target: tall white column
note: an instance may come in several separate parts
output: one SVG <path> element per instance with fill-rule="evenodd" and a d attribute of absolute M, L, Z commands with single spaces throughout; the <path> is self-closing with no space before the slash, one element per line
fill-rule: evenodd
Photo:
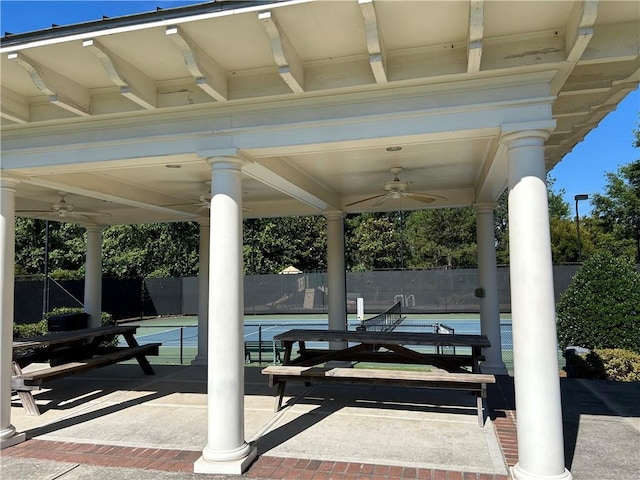
<path fill-rule="evenodd" d="M 21 442 L 25 440 L 25 434 L 16 432 L 15 428 L 11 423 L 11 392 L 12 358 L 13 325 L 14 315 L 14 282 L 15 248 L 15 187 L 19 182 L 7 176 L 0 176 L 0 183 L 0 321 L 0 448 L 6 448 Z"/>
<path fill-rule="evenodd" d="M 86 228 L 86 252 L 85 275 L 84 306 L 84 311 L 90 315 L 89 322 L 89 327 L 101 327 L 101 314 L 102 308 L 101 304 L 102 290 L 102 234 L 103 228 L 100 226 L 90 226 Z"/>
<path fill-rule="evenodd" d="M 347 319 L 346 302 L 345 246 L 344 239 L 344 212 L 340 211 L 334 211 L 324 213 L 327 220 L 327 272 L 329 329 L 338 330 L 346 330 Z"/>
<path fill-rule="evenodd" d="M 480 298 L 481 333 L 489 339 L 491 347 L 483 351 L 485 359 L 481 365 L 481 372 L 486 373 L 504 375 L 508 373 L 502 358 L 502 354 L 497 274 L 497 266 L 495 244 L 494 217 L 494 204 L 475 205 L 476 214 L 479 281 L 483 294 Z"/>
<path fill-rule="evenodd" d="M 229 474 L 241 474 L 256 456 L 257 450 L 244 440 L 244 341 L 243 334 L 244 304 L 243 300 L 242 211 L 241 168 L 244 161 L 235 157 L 218 157 L 209 159 L 212 169 L 212 195 L 210 217 L 213 234 L 210 239 L 209 285 L 208 378 L 208 442 L 200 459 L 195 462 L 194 469 L 195 473 Z"/>
<path fill-rule="evenodd" d="M 508 204 L 511 292 L 513 335 L 515 393 L 517 409 L 517 432 L 519 459 L 512 472 L 515 480 L 554 479 L 572 479 L 571 473 L 565 468 L 555 313 L 555 308 L 544 150 L 544 142 L 550 135 L 545 129 L 509 133 L 502 138 L 508 149 L 509 193 Z"/>
<path fill-rule="evenodd" d="M 209 290 L 209 264 L 210 230 L 210 221 L 207 217 L 199 222 L 199 263 L 198 284 L 199 288 L 198 305 L 198 350 L 196 356 L 191 365 L 207 365 L 208 359 L 207 351 L 208 339 L 208 312 Z"/>

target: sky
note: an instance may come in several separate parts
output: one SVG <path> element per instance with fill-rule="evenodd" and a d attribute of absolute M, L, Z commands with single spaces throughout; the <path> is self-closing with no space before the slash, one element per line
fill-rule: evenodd
<path fill-rule="evenodd" d="M 626 96 L 614 112 L 610 113 L 550 172 L 550 176 L 555 179 L 554 191 L 558 193 L 564 189 L 564 199 L 574 208 L 574 195 L 604 193 L 607 172 L 617 173 L 618 168 L 640 158 L 640 149 L 633 148 L 634 130 L 638 128 L 640 107 L 640 90 L 636 90 Z M 103 15 L 110 17 L 153 11 L 158 7 L 168 8 L 201 3 L 204 1 L 129 1 L 123 0 L 101 1 L 58 1 L 0 0 L 0 32 L 22 33 L 51 27 L 51 24 L 65 25 L 101 19 Z M 582 201 L 580 205 L 580 216 L 588 214 L 591 208 L 588 201 Z"/>

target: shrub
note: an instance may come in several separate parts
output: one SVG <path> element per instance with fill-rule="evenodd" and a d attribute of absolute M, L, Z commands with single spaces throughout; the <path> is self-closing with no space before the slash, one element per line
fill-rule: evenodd
<path fill-rule="evenodd" d="M 606 251 L 590 257 L 577 272 L 569 286 L 560 299 L 557 310 L 558 343 L 564 349 L 570 345 L 585 347 L 592 350 L 596 348 L 622 348 L 640 353 L 640 275 L 631 261 L 616 257 Z"/>
<path fill-rule="evenodd" d="M 13 338 L 23 337 L 27 337 L 46 334 L 47 332 L 47 322 L 45 318 L 39 322 L 27 324 L 13 324 Z"/>
<path fill-rule="evenodd" d="M 577 355 L 569 357 L 570 367 L 573 376 L 579 378 L 599 379 L 617 381 L 640 381 L 640 354 L 622 349 L 596 349 L 584 355 Z"/>
<path fill-rule="evenodd" d="M 45 320 L 52 316 L 61 314 L 72 313 L 80 313 L 84 312 L 84 309 L 80 307 L 55 307 L 52 311 L 45 313 Z M 116 320 L 113 319 L 111 314 L 103 311 L 101 314 L 101 326 L 111 326 L 117 324 Z"/>
<path fill-rule="evenodd" d="M 36 323 L 26 324 L 13 324 L 13 338 L 24 337 L 28 337 L 38 335 L 43 335 L 48 333 L 48 324 L 47 320 L 50 316 L 68 313 L 82 313 L 84 310 L 80 307 L 58 307 L 44 314 L 44 319 Z M 116 325 L 117 321 L 113 319 L 112 315 L 106 312 L 101 312 L 101 326 L 109 326 Z M 112 346 L 117 344 L 117 336 L 107 341 L 103 342 L 103 345 L 108 345 Z"/>

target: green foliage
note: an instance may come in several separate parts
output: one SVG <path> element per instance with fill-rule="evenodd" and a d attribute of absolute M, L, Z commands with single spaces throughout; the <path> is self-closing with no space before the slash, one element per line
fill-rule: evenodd
<path fill-rule="evenodd" d="M 568 219 L 570 216 L 570 205 L 564 199 L 565 192 L 564 188 L 557 192 L 554 189 L 556 179 L 547 174 L 547 186 L 548 204 L 549 214 L 551 218 L 564 219 Z"/>
<path fill-rule="evenodd" d="M 406 236 L 410 252 L 410 266 L 414 268 L 455 267 L 473 267 L 477 265 L 476 224 L 475 210 L 469 207 L 464 208 L 435 209 L 415 211 L 406 221 Z"/>
<path fill-rule="evenodd" d="M 23 337 L 27 337 L 46 334 L 47 332 L 47 320 L 43 318 L 40 322 L 27 324 L 13 324 L 13 338 Z"/>
<path fill-rule="evenodd" d="M 640 354 L 624 349 L 596 349 L 584 355 L 575 355 L 568 357 L 569 368 L 573 376 L 577 378 L 599 379 L 603 380 L 635 382 L 640 381 Z"/>
<path fill-rule="evenodd" d="M 348 240 L 347 250 L 348 268 L 354 271 L 368 271 L 373 270 L 396 269 L 403 267 L 403 255 L 401 219 L 399 211 L 389 213 L 366 213 L 353 218 L 349 226 L 349 231 L 346 236 Z"/>
<path fill-rule="evenodd" d="M 50 272 L 49 277 L 55 280 L 80 280 L 84 278 L 83 272 L 76 270 L 71 270 L 57 269 Z"/>
<path fill-rule="evenodd" d="M 105 230 L 103 236 L 103 273 L 107 276 L 112 276 L 124 278 L 170 277 L 188 276 L 197 274 L 198 268 L 198 257 L 199 229 L 196 223 L 182 222 L 180 223 L 132 225 L 122 225 L 112 226 Z"/>
<path fill-rule="evenodd" d="M 625 166 L 620 167 L 616 173 L 606 172 L 607 182 L 604 194 L 595 194 L 592 199 L 593 209 L 593 215 L 597 217 L 599 226 L 604 232 L 609 233 L 618 241 L 625 240 L 634 245 L 636 261 L 640 263 L 640 159 Z"/>
<path fill-rule="evenodd" d="M 615 257 L 607 252 L 600 252 L 589 258 L 577 272 L 567 290 L 563 293 L 557 308 L 558 342 L 563 349 L 570 345 L 585 347 L 590 349 L 599 348 L 624 348 L 640 353 L 640 276 L 632 262 L 623 258 Z"/>
<path fill-rule="evenodd" d="M 245 274 L 262 274 L 277 273 L 288 266 L 292 265 L 303 271 L 308 272 L 326 269 L 326 219 L 322 216 L 295 216 L 295 217 L 248 219 L 244 221 L 243 229 L 244 245 L 243 250 L 244 268 Z"/>

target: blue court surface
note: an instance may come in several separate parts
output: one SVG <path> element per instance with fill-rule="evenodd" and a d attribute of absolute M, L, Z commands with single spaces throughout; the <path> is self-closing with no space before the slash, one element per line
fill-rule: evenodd
<path fill-rule="evenodd" d="M 136 338 L 140 344 L 159 342 L 165 347 L 196 347 L 198 339 L 197 317 L 185 317 L 163 318 L 161 322 L 156 319 L 137 322 L 138 327 Z M 327 329 L 327 316 L 278 315 L 277 318 L 253 316 L 245 318 L 244 329 L 244 340 L 270 342 L 278 334 L 294 328 Z M 469 315 L 465 316 L 459 315 L 411 315 L 395 328 L 395 331 L 433 333 L 436 325 L 442 325 L 460 334 L 480 334 L 480 321 L 477 316 Z M 511 319 L 506 317 L 501 319 L 502 350 L 512 350 Z M 354 318 L 349 318 L 348 323 L 348 330 L 355 329 L 360 323 Z"/>

